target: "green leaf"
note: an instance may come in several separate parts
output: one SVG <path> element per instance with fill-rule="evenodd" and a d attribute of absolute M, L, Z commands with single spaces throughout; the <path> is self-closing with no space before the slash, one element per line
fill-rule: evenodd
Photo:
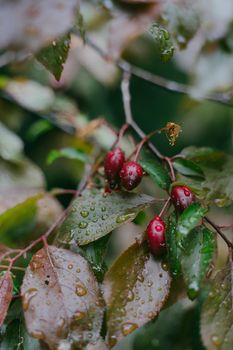
<path fill-rule="evenodd" d="M 67 58 L 70 46 L 70 36 L 71 35 L 67 34 L 66 35 L 53 41 L 50 45 L 42 49 L 36 56 L 37 59 L 53 74 L 55 78 L 59 81 Z"/>
<path fill-rule="evenodd" d="M 204 350 L 201 341 L 199 331 L 199 313 L 200 306 L 191 302 L 186 299 L 182 299 L 170 307 L 163 310 L 155 321 L 153 321 L 139 329 L 133 341 L 133 350 Z"/>
<path fill-rule="evenodd" d="M 192 176 L 202 178 L 204 178 L 204 173 L 202 169 L 194 162 L 190 160 L 182 158 L 178 158 L 173 161 L 173 165 L 176 170 L 180 173 L 187 176 Z"/>
<path fill-rule="evenodd" d="M 88 262 L 89 262 L 96 277 L 99 282 L 102 282 L 104 275 L 107 271 L 107 267 L 104 260 L 106 252 L 110 237 L 110 235 L 101 238 L 87 245 L 82 248 L 85 257 Z"/>
<path fill-rule="evenodd" d="M 37 201 L 44 195 L 40 193 L 30 195 L 30 191 L 25 193 L 18 193 L 18 200 L 16 193 L 11 194 L 11 198 L 9 193 L 8 203 L 4 201 L 4 197 L 0 196 L 0 200 L 2 200 L 2 205 L 0 208 L 1 213 L 0 216 L 0 243 L 9 245 L 14 247 L 21 242 L 21 243 L 25 242 L 26 237 L 31 231 L 35 224 L 36 215 L 37 211 Z M 8 209 L 7 206 L 11 206 Z"/>
<path fill-rule="evenodd" d="M 42 350 L 42 347 L 39 341 L 29 336 L 26 330 L 23 318 L 23 312 L 21 304 L 21 300 L 17 300 L 13 301 L 8 312 L 7 317 L 5 321 L 4 326 L 0 335 L 0 349 L 3 350 Z"/>
<path fill-rule="evenodd" d="M 29 334 L 38 339 L 42 339 L 48 345 L 50 349 L 59 349 L 83 348 L 91 340 L 93 343 L 99 339 L 102 324 L 104 309 L 104 305 L 99 286 L 92 271 L 87 262 L 80 254 L 75 254 L 70 251 L 52 246 L 49 246 L 38 251 L 33 257 L 26 271 L 21 289 L 22 301 L 26 326 Z"/>
<path fill-rule="evenodd" d="M 187 287 L 188 296 L 191 300 L 195 299 L 198 295 L 200 288 L 202 282 L 207 273 L 214 256 L 216 245 L 215 235 L 209 229 L 204 226 L 200 226 L 195 228 L 189 233 L 184 245 L 184 250 L 182 250 L 181 259 L 182 270 Z"/>
<path fill-rule="evenodd" d="M 145 171 L 146 172 L 150 175 L 151 179 L 160 187 L 165 190 L 168 190 L 170 186 L 171 182 L 171 180 L 167 170 L 161 165 L 161 163 L 154 159 L 147 157 L 139 161 L 139 163 Z"/>
<path fill-rule="evenodd" d="M 126 250 L 116 261 L 106 274 L 104 281 L 104 296 L 107 306 L 107 310 L 106 314 L 108 330 L 107 337 L 110 348 L 114 346 L 123 338 L 131 333 L 156 316 L 160 311 L 168 296 L 170 287 L 171 280 L 168 272 L 163 270 L 161 261 L 156 261 L 149 252 L 146 242 L 140 244 L 137 242 Z"/>
<path fill-rule="evenodd" d="M 201 318 L 201 333 L 202 339 L 206 349 L 211 350 L 215 349 L 224 350 L 231 350 L 233 342 L 233 314 L 232 301 L 233 303 L 232 294 L 232 263 L 227 265 L 227 266 L 219 272 L 218 272 L 214 278 L 211 282 L 208 296 L 203 306 Z"/>
<path fill-rule="evenodd" d="M 180 216 L 178 220 L 176 232 L 176 237 L 177 243 L 179 248 L 183 250 L 184 248 L 184 244 L 187 238 L 190 231 L 196 226 L 197 226 L 200 221 L 205 215 L 207 213 L 208 209 L 202 207 L 197 203 L 192 203 L 189 207 L 185 209 L 185 210 Z"/>
<path fill-rule="evenodd" d="M 166 233 L 166 244 L 168 255 L 168 259 L 171 273 L 174 278 L 178 278 L 180 275 L 181 271 L 180 256 L 180 250 L 177 245 L 176 237 L 176 233 L 177 229 L 176 230 L 177 223 L 176 214 L 172 213 L 169 217 L 168 219 Z"/>
<path fill-rule="evenodd" d="M 81 150 L 73 148 L 63 148 L 59 150 L 52 150 L 49 154 L 47 158 L 47 162 L 49 165 L 53 163 L 56 160 L 62 157 L 66 158 L 80 161 L 86 163 L 90 162 L 90 160 L 88 156 Z"/>
<path fill-rule="evenodd" d="M 49 121 L 45 120 L 39 120 L 37 121 L 31 125 L 27 131 L 27 132 L 26 136 L 28 141 L 32 142 L 39 138 L 42 135 L 53 129 L 53 126 Z"/>
<path fill-rule="evenodd" d="M 158 46 L 160 52 L 161 60 L 164 62 L 168 62 L 173 56 L 175 49 L 169 32 L 158 24 L 154 23 L 150 28 L 149 31 Z"/>
<path fill-rule="evenodd" d="M 98 239 L 108 234 L 116 228 L 134 219 L 140 211 L 148 207 L 154 203 L 154 198 L 147 195 L 124 192 L 114 192 L 108 195 L 104 194 L 102 190 L 88 190 L 83 193 L 82 197 L 79 197 L 74 200 L 66 220 L 65 220 L 60 229 L 57 238 L 57 242 L 63 244 L 68 244 L 75 241 L 78 245 L 85 245 Z"/>

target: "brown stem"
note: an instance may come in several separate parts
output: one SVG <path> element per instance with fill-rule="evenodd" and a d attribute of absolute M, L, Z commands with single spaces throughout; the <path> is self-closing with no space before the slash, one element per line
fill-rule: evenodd
<path fill-rule="evenodd" d="M 220 229 L 212 220 L 205 216 L 204 218 L 215 230 L 222 238 L 230 249 L 233 249 L 233 244 L 225 235 Z"/>
<path fill-rule="evenodd" d="M 165 212 L 170 208 L 171 200 L 170 196 L 166 201 L 159 214 L 160 217 L 162 217 Z"/>
<path fill-rule="evenodd" d="M 170 92 L 177 93 L 185 94 L 190 96 L 190 92 L 192 91 L 192 87 L 184 84 L 173 81 L 154 74 L 143 69 L 139 67 L 133 65 L 122 59 L 118 59 L 120 60 L 110 61 L 114 64 L 122 71 L 127 75 L 132 75 L 150 83 Z M 205 100 L 216 102 L 233 107 L 232 100 L 232 92 L 227 93 L 215 93 L 205 96 Z M 86 37 L 85 43 L 95 51 L 105 60 L 109 62 L 110 60 L 109 55 L 91 40 Z M 74 28 L 72 31 L 72 33 L 79 37 L 80 37 L 78 29 Z"/>

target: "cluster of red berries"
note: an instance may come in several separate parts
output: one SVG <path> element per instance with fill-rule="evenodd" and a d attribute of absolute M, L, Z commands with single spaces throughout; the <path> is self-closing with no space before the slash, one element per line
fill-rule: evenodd
<path fill-rule="evenodd" d="M 143 170 L 141 166 L 135 161 L 125 161 L 125 156 L 123 152 L 120 147 L 115 147 L 114 149 L 108 152 L 105 158 L 104 164 L 105 176 L 109 184 L 110 190 L 114 190 L 118 188 L 120 184 L 127 190 L 130 191 L 137 187 L 140 183 L 142 179 L 143 175 Z"/>
<path fill-rule="evenodd" d="M 125 156 L 120 147 L 115 147 L 114 149 L 108 152 L 105 158 L 104 164 L 105 176 L 108 182 L 110 189 L 113 190 L 117 189 L 121 184 L 126 190 L 130 191 L 137 187 L 141 182 L 143 175 L 143 168 L 135 161 L 126 161 Z M 146 231 L 148 244 L 151 251 L 156 257 L 163 255 L 166 250 L 166 239 L 165 241 L 166 226 L 164 220 L 159 216 L 155 216 L 150 222 Z M 171 199 L 177 211 L 182 212 L 195 200 L 195 196 L 189 188 L 185 186 L 174 186 L 171 191 Z"/>
<path fill-rule="evenodd" d="M 151 251 L 156 257 L 163 255 L 166 250 L 166 242 L 165 238 L 166 228 L 165 222 L 163 220 L 160 216 L 155 216 L 150 222 L 148 226 L 146 231 L 148 244 Z M 171 199 L 177 211 L 180 212 L 184 211 L 195 199 L 195 197 L 191 190 L 185 186 L 173 186 L 171 193 Z"/>

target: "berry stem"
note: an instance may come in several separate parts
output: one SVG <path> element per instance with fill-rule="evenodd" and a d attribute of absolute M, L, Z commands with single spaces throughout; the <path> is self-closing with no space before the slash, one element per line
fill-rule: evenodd
<path fill-rule="evenodd" d="M 170 208 L 171 201 L 171 197 L 169 197 L 166 201 L 159 214 L 159 217 L 163 218 L 162 217 L 166 211 Z"/>
<path fill-rule="evenodd" d="M 216 224 L 210 219 L 206 216 L 204 218 L 206 222 L 210 224 L 215 230 L 222 238 L 230 249 L 233 250 L 233 243 L 227 238 Z"/>
<path fill-rule="evenodd" d="M 115 144 L 114 144 L 113 148 L 119 146 L 120 143 L 125 133 L 130 126 L 128 123 L 124 123 L 119 132 L 118 137 Z"/>
<path fill-rule="evenodd" d="M 144 136 L 140 143 L 139 143 L 137 147 L 135 156 L 134 160 L 137 161 L 138 161 L 139 156 L 143 146 L 144 146 L 144 144 L 148 142 L 150 138 L 156 134 L 157 133 L 161 133 L 159 132 L 163 131 L 163 128 L 159 129 L 157 129 L 148 134 L 149 135 Z"/>

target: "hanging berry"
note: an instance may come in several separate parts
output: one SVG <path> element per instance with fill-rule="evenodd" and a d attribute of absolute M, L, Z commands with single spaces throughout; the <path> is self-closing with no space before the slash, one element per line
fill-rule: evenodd
<path fill-rule="evenodd" d="M 174 205 L 177 210 L 181 212 L 185 210 L 191 203 L 195 201 L 195 197 L 193 193 L 188 187 L 184 186 L 176 186 L 172 188 L 171 194 L 171 198 Z"/>
<path fill-rule="evenodd" d="M 165 253 L 166 249 L 165 240 L 165 236 L 166 228 L 165 223 L 161 218 L 160 216 L 155 216 L 150 222 L 148 226 L 146 231 L 147 235 L 147 239 L 150 250 L 154 256 L 159 257 Z"/>
<path fill-rule="evenodd" d="M 142 179 L 143 175 L 143 170 L 141 166 L 136 162 L 134 161 L 131 161 L 124 163 L 122 168 L 120 172 L 121 183 L 124 188 L 129 191 L 130 191 L 137 187 L 140 183 Z"/>
<path fill-rule="evenodd" d="M 109 186 L 112 190 L 117 188 L 120 182 L 120 171 L 125 161 L 125 157 L 123 151 L 118 147 L 117 147 L 112 150 L 108 152 L 105 158 L 104 165 L 105 176 L 109 184 Z"/>

